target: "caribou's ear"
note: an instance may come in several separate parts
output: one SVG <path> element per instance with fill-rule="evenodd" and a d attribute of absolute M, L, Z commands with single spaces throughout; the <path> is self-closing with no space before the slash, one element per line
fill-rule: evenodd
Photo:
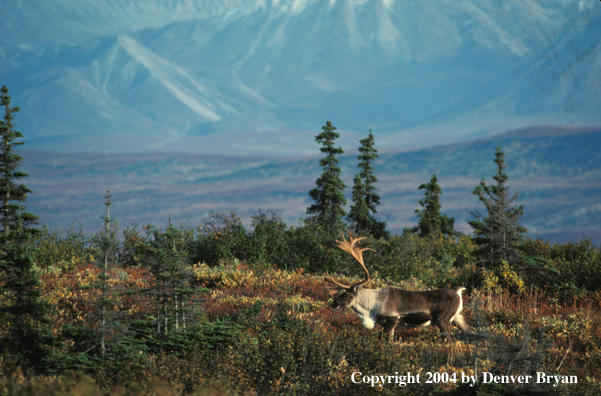
<path fill-rule="evenodd" d="M 361 286 L 362 285 L 355 285 L 354 287 L 353 285 L 349 291 L 354 294 L 356 294 Z"/>

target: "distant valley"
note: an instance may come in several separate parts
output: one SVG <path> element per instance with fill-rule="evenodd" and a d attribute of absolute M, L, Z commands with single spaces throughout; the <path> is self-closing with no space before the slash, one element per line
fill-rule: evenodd
<path fill-rule="evenodd" d="M 250 226 L 250 216 L 260 210 L 275 210 L 290 225 L 297 224 L 311 202 L 308 193 L 321 173 L 319 165 L 319 145 L 313 142 L 315 155 L 292 158 L 211 155 L 184 153 L 99 154 L 93 153 L 64 153 L 22 149 L 23 169 L 31 175 L 22 181 L 35 192 L 27 200 L 28 210 L 40 216 L 52 228 L 82 227 L 88 234 L 101 228 L 104 211 L 102 193 L 109 189 L 113 195 L 111 212 L 122 228 L 132 223 L 162 225 L 170 218 L 175 223 L 186 221 L 189 226 L 196 226 L 212 211 L 232 209 Z M 601 128 L 556 128 L 542 127 L 514 131 L 490 138 L 469 142 L 401 152 L 389 152 L 380 145 L 376 132 L 376 145 L 382 156 L 375 162 L 378 192 L 381 197 L 378 218 L 388 222 L 390 231 L 397 233 L 416 224 L 415 210 L 424 193 L 416 188 L 435 173 L 443 190 L 441 198 L 442 212 L 454 217 L 459 230 L 469 233 L 471 229 L 466 222 L 472 211 L 485 209 L 471 192 L 483 177 L 490 182 L 496 169 L 492 160 L 495 147 L 500 145 L 505 152 L 510 188 L 520 195 L 516 203 L 526 206 L 522 224 L 527 227 L 531 236 L 562 242 L 588 235 L 597 244 L 601 242 Z M 357 153 L 347 150 L 341 161 L 349 205 L 353 178 L 357 171 Z"/>

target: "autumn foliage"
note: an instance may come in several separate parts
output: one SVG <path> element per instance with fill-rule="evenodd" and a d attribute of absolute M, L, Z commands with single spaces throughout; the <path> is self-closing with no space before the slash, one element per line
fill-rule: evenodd
<path fill-rule="evenodd" d="M 330 310 L 331 289 L 322 277 L 326 270 L 338 280 L 353 282 L 361 276 L 355 265 L 313 230 L 278 227 L 273 217 L 257 217 L 261 232 L 282 234 L 257 236 L 241 227 L 217 227 L 209 232 L 179 228 L 128 227 L 122 235 L 118 261 L 111 264 L 107 277 L 109 309 L 106 355 L 99 354 L 99 269 L 93 248 L 73 231 L 66 234 L 48 232 L 39 239 L 38 268 L 42 299 L 50 308 L 47 326 L 54 338 L 44 372 L 36 374 L 15 366 L 10 357 L 0 360 L 0 394 L 126 395 L 225 394 L 255 395 L 288 394 L 398 394 L 398 383 L 380 387 L 352 380 L 353 373 L 371 376 L 421 373 L 422 383 L 403 386 L 403 394 L 494 395 L 525 394 L 598 394 L 601 390 L 601 291 L 592 287 L 589 279 L 599 275 L 599 250 L 587 242 L 558 245 L 529 240 L 524 245 L 524 260 L 492 270 L 481 269 L 470 260 L 474 247 L 467 237 L 423 238 L 415 235 L 397 236 L 384 240 L 365 240 L 375 251 L 364 256 L 374 279 L 366 287 L 393 285 L 413 290 L 464 285 L 469 287 L 464 300 L 466 318 L 476 335 L 455 332 L 456 343 L 446 343 L 437 328 L 401 328 L 399 343 L 380 342 L 377 328 L 366 330 L 352 312 Z M 457 381 L 424 384 L 428 372 L 482 377 L 484 372 L 505 376 L 533 375 L 537 372 L 577 377 L 577 384 L 478 384 L 475 388 Z M 292 234 L 319 244 L 306 251 L 331 261 L 319 271 L 318 261 L 306 266 L 289 238 Z M 287 253 L 268 246 L 270 238 L 289 249 Z M 176 267 L 179 284 L 164 274 Z M 193 260 L 202 255 L 213 258 L 211 263 Z M 162 268 L 160 256 L 168 258 L 169 267 Z M 207 255 L 218 242 L 221 249 Z"/>

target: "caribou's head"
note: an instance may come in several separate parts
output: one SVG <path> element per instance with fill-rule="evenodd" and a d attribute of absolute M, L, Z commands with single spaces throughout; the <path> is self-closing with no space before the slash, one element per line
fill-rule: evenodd
<path fill-rule="evenodd" d="M 351 254 L 359 263 L 363 269 L 365 274 L 365 279 L 352 285 L 346 285 L 339 283 L 328 276 L 324 277 L 327 281 L 346 291 L 333 300 L 330 306 L 333 309 L 341 308 L 344 309 L 352 305 L 353 302 L 362 286 L 367 283 L 370 279 L 368 271 L 363 261 L 362 252 L 366 250 L 374 250 L 367 248 L 362 248 L 355 246 L 357 243 L 366 238 L 360 237 L 355 239 L 350 236 L 349 235 L 350 241 L 346 241 L 343 234 L 343 241 L 337 241 L 339 244 L 339 248 Z"/>
<path fill-rule="evenodd" d="M 351 306 L 353 302 L 357 295 L 359 287 L 358 286 L 347 290 L 334 299 L 330 306 L 333 309 L 339 309 L 337 308 L 345 309 Z"/>

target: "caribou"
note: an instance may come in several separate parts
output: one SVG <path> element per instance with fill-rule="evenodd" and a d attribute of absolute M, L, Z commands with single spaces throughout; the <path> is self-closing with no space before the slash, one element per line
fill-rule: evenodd
<path fill-rule="evenodd" d="M 365 279 L 351 285 L 345 285 L 338 282 L 326 275 L 325 280 L 344 290 L 329 306 L 333 309 L 345 309 L 350 307 L 358 316 L 366 329 L 373 329 L 376 323 L 384 326 L 380 338 L 387 336 L 389 340 L 393 340 L 395 328 L 399 325 L 418 327 L 436 325 L 448 341 L 452 341 L 451 330 L 451 323 L 457 325 L 463 332 L 472 333 L 464 318 L 461 314 L 463 307 L 462 292 L 466 287 L 459 287 L 454 290 L 450 289 L 441 289 L 426 291 L 409 291 L 394 287 L 386 287 L 379 289 L 368 289 L 363 287 L 370 279 L 369 273 L 363 261 L 362 253 L 367 250 L 375 250 L 356 246 L 364 237 L 353 238 L 349 235 L 350 242 L 343 237 L 343 241 L 337 241 L 340 249 L 348 253 L 359 263 L 365 274 Z"/>

